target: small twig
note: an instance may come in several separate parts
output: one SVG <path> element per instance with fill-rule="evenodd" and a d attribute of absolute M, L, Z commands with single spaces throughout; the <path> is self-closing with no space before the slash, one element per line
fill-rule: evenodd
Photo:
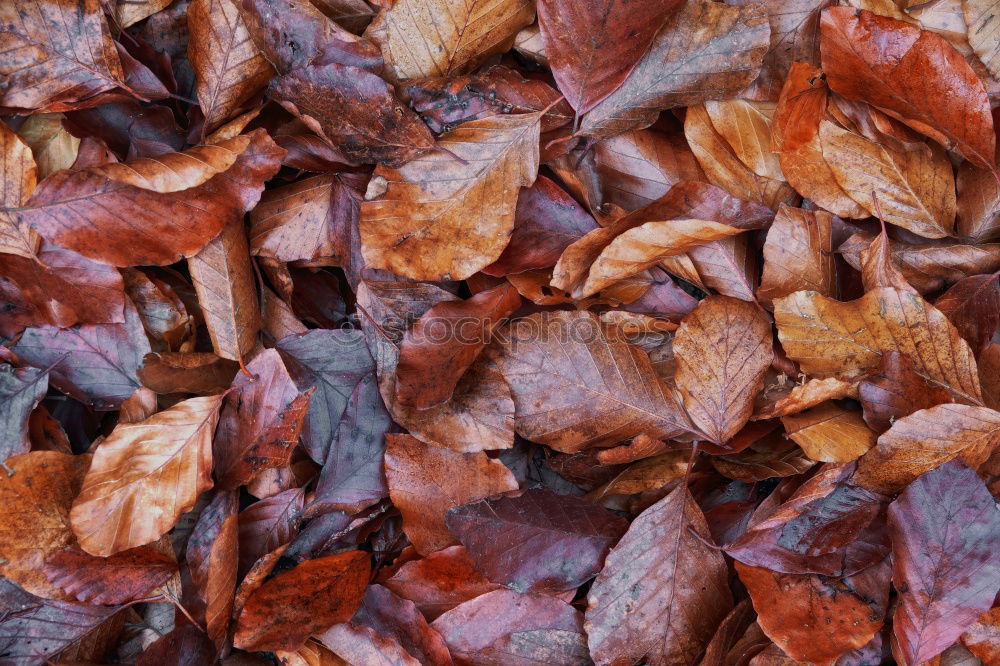
<path fill-rule="evenodd" d="M 379 334 L 395 347 L 397 346 L 393 340 L 371 316 L 361 304 L 356 302 L 355 304 L 358 311 L 366 318 L 376 331 Z"/>
<path fill-rule="evenodd" d="M 691 472 L 695 463 L 698 452 L 698 446 L 699 440 L 694 440 L 693 446 L 691 454 L 684 477 L 684 485 L 687 486 L 689 482 Z"/>
<path fill-rule="evenodd" d="M 197 622 L 179 600 L 164 587 L 156 588 L 161 592 L 163 596 L 176 606 L 181 612 L 193 625 L 204 633 L 208 632 Z"/>

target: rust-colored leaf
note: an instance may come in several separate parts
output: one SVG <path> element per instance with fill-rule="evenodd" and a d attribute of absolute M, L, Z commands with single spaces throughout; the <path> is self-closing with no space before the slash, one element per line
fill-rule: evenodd
<path fill-rule="evenodd" d="M 865 422 L 878 434 L 884 433 L 897 420 L 919 410 L 929 408 L 939 404 L 951 402 L 951 394 L 942 388 L 933 386 L 915 372 L 906 357 L 895 351 L 891 351 L 883 354 L 877 371 L 864 379 L 858 385 L 858 395 L 864 411 Z"/>
<path fill-rule="evenodd" d="M 164 584 L 177 573 L 177 565 L 173 557 L 165 554 L 155 547 L 143 546 L 120 552 L 107 558 L 100 558 L 87 554 L 75 546 L 68 546 L 60 550 L 53 552 L 45 558 L 44 572 L 52 584 L 70 594 L 80 602 L 92 604 L 122 604 L 153 595 L 154 590 Z"/>

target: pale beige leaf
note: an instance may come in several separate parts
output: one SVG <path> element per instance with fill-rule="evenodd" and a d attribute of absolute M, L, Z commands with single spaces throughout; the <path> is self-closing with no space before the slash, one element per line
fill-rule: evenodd
<path fill-rule="evenodd" d="M 785 180 L 777 154 L 773 151 L 771 143 L 771 123 L 775 105 L 764 102 L 751 102 L 739 99 L 732 99 L 723 101 L 707 101 L 704 106 L 714 128 L 727 142 L 738 159 L 749 169 L 759 176 L 781 181 Z"/>
<path fill-rule="evenodd" d="M 519 31 L 534 20 L 534 4 L 526 0 L 397 0 L 380 13 L 369 26 L 365 35 L 380 47 L 384 58 L 398 79 L 453 76 L 469 72 L 491 56 L 509 49 Z"/>
<path fill-rule="evenodd" d="M 223 395 L 185 400 L 139 423 L 121 424 L 97 446 L 93 461 L 70 513 L 70 521 L 81 547 L 91 554 L 106 557 L 118 552 L 155 541 L 173 527 L 182 514 L 192 509 L 201 493 L 212 486 L 212 440 Z"/>
<path fill-rule="evenodd" d="M 967 31 L 968 44 L 993 76 L 1000 77 L 1000 26 L 1000 3 L 996 0 L 961 0 Z"/>
<path fill-rule="evenodd" d="M 915 412 L 896 421 L 889 430 L 878 437 L 878 445 L 860 460 L 853 480 L 861 486 L 886 492 L 897 492 L 919 476 L 955 458 L 959 458 L 975 470 L 996 450 L 1000 440 L 1000 413 L 989 408 L 955 404 L 943 404 Z"/>
<path fill-rule="evenodd" d="M 197 79 L 197 94 L 201 109 L 205 117 L 202 135 L 206 135 L 234 115 L 241 105 L 266 85 L 275 72 L 251 39 L 247 27 L 232 0 L 193 0 L 187 10 L 189 34 L 188 57 Z"/>
<path fill-rule="evenodd" d="M 690 146 L 710 182 L 724 189 L 735 197 L 757 202 L 775 210 L 783 203 L 789 203 L 795 196 L 794 190 L 784 181 L 758 175 L 744 164 L 737 156 L 724 137 L 717 131 L 704 105 L 695 105 L 686 110 L 684 132 Z"/>
<path fill-rule="evenodd" d="M 887 137 L 881 145 L 841 128 L 827 121 L 822 121 L 819 133 L 823 155 L 838 183 L 847 194 L 872 214 L 876 214 L 871 193 L 876 193 L 886 221 L 928 238 L 942 238 L 953 232 L 956 211 L 955 186 L 952 168 L 944 149 L 934 144 L 897 142 Z"/>
<path fill-rule="evenodd" d="M 875 445 L 876 435 L 867 426 L 860 411 L 850 411 L 830 401 L 813 408 L 793 415 L 783 416 L 781 420 L 785 427 L 787 436 L 797 443 L 809 458 L 821 462 L 850 462 L 864 454 Z"/>
<path fill-rule="evenodd" d="M 616 282 L 652 267 L 666 257 L 682 254 L 694 247 L 716 240 L 741 233 L 743 230 L 736 227 L 707 220 L 687 219 L 675 219 L 663 221 L 649 222 L 621 233 L 603 248 L 590 267 L 583 282 L 572 287 L 572 297 L 579 299 L 592 295 Z M 556 272 L 561 268 L 557 263 Z M 567 288 L 560 284 L 556 284 L 561 288 Z M 590 233 L 599 233 L 602 229 Z"/>
<path fill-rule="evenodd" d="M 249 249 L 242 221 L 236 220 L 225 228 L 196 255 L 188 260 L 188 265 L 209 332 L 215 353 L 222 358 L 240 360 L 256 346 L 261 322 L 255 282 L 250 264 Z"/>
<path fill-rule="evenodd" d="M 710 441 L 720 444 L 728 440 L 746 424 L 753 410 L 754 399 L 763 387 L 764 374 L 773 359 L 771 325 L 766 315 L 753 304 L 726 296 L 709 296 L 684 318 L 673 342 L 673 349 L 676 359 L 675 381 L 683 397 L 686 412 Z"/>
<path fill-rule="evenodd" d="M 641 434 L 668 439 L 690 430 L 691 426 L 668 390 L 658 378 L 647 355 L 640 349 L 627 343 L 617 327 L 603 324 L 596 315 L 586 312 L 557 311 L 538 313 L 514 322 L 506 332 L 498 361 L 499 368 L 511 388 L 515 406 L 515 425 L 517 432 L 526 438 L 564 452 L 573 452 L 601 444 L 612 444 Z"/>
<path fill-rule="evenodd" d="M 767 302 L 800 290 L 812 290 L 827 296 L 836 296 L 836 268 L 832 245 L 832 214 L 820 210 L 812 211 L 781 205 L 769 231 L 763 249 L 764 261 L 762 279 L 757 294 L 762 301 Z"/>
<path fill-rule="evenodd" d="M 916 372 L 931 383 L 949 390 L 960 402 L 983 404 L 975 359 L 968 345 L 944 315 L 917 295 L 890 288 L 880 288 L 868 292 L 860 299 L 844 303 L 830 299 L 813 292 L 801 291 L 775 301 L 775 317 L 779 338 L 788 357 L 798 362 L 803 372 L 820 377 L 836 376 L 845 379 L 857 377 L 877 367 L 884 351 L 897 351 L 908 359 Z"/>
<path fill-rule="evenodd" d="M 30 147 L 38 168 L 37 176 L 39 180 L 58 170 L 70 168 L 76 160 L 81 140 L 68 132 L 63 126 L 64 113 L 47 113 L 29 116 L 17 131 L 18 136 Z"/>
<path fill-rule="evenodd" d="M 368 267 L 384 269 L 417 280 L 462 280 L 495 261 L 506 246 L 513 228 L 515 207 L 520 188 L 530 186 L 537 175 L 540 113 L 490 117 L 466 123 L 439 138 L 438 146 L 444 149 L 412 160 L 399 169 L 377 168 L 372 179 L 386 188 L 379 198 L 362 203 L 360 227 L 363 254 Z"/>
<path fill-rule="evenodd" d="M 21 206 L 29 198 L 35 187 L 37 180 L 37 170 L 30 148 L 4 124 L 0 121 L 0 208 Z M 30 259 L 35 256 L 35 244 L 30 230 L 21 225 L 15 217 L 0 212 L 0 252 L 19 255 Z"/>
<path fill-rule="evenodd" d="M 128 27 L 166 8 L 171 5 L 172 0 L 107 0 L 106 5 L 113 10 L 113 14 L 117 22 L 116 24 L 122 28 Z"/>

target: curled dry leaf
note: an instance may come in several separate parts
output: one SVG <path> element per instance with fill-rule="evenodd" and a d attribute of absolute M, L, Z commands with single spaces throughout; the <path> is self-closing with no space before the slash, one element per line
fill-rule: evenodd
<path fill-rule="evenodd" d="M 918 296 L 891 288 L 879 288 L 867 292 L 862 298 L 846 303 L 837 302 L 812 292 L 799 292 L 775 301 L 775 316 L 779 338 L 788 357 L 800 363 L 803 372 L 820 377 L 835 376 L 843 378 L 857 377 L 876 367 L 886 351 L 897 351 L 911 363 L 915 372 L 933 385 L 949 390 L 957 400 L 981 405 L 981 392 L 974 358 L 967 344 L 942 314 Z"/>
<path fill-rule="evenodd" d="M 212 451 L 211 444 L 222 396 L 211 396 L 186 400 L 139 423 L 121 424 L 98 446 L 81 490 L 73 504 L 70 519 L 80 545 L 88 553 L 104 557 L 154 541 L 174 526 L 181 515 L 193 508 L 199 495 L 211 486 Z"/>
<path fill-rule="evenodd" d="M 821 22 L 821 47 L 823 71 L 832 90 L 848 98 L 863 100 L 885 111 L 946 147 L 958 149 L 966 159 L 982 168 L 992 169 L 996 142 L 986 89 L 964 58 L 941 36 L 901 21 L 849 7 L 835 7 L 823 10 Z"/>
<path fill-rule="evenodd" d="M 751 419 L 755 421 L 780 417 L 796 414 L 826 401 L 850 397 L 856 397 L 857 389 L 854 384 L 831 377 L 826 379 L 813 379 L 801 384 L 793 385 L 788 392 L 768 401 Z"/>
<path fill-rule="evenodd" d="M 990 456 L 1000 443 L 1000 413 L 989 408 L 957 404 L 941 404 L 934 407 L 914 412 L 894 422 L 888 431 L 878 437 L 878 445 L 859 460 L 855 482 L 862 486 L 888 492 L 898 492 L 919 476 L 957 457 L 975 470 Z"/>
<path fill-rule="evenodd" d="M 941 404 L 951 402 L 951 394 L 942 388 L 931 385 L 913 370 L 910 361 L 898 352 L 891 351 L 883 354 L 877 370 L 858 384 L 858 396 L 864 411 L 864 419 L 871 429 L 880 434 L 888 430 L 895 421 L 914 412 Z"/>
<path fill-rule="evenodd" d="M 197 253 L 231 221 L 242 220 L 243 214 L 257 203 L 265 181 L 277 172 L 283 152 L 264 131 L 258 130 L 211 146 L 198 146 L 183 152 L 72 171 L 59 171 L 44 179 L 25 206 L 7 211 L 23 223 L 33 226 L 45 239 L 97 261 L 122 266 L 169 264 Z"/>
<path fill-rule="evenodd" d="M 486 666 L 530 666 L 541 663 L 557 666 L 573 666 L 587 661 L 586 638 L 580 613 L 564 601 L 548 596 L 519 593 L 504 589 L 484 594 L 462 604 L 438 617 L 431 625 L 444 639 L 457 664 L 482 664 Z"/>
<path fill-rule="evenodd" d="M 440 137 L 438 147 L 444 150 L 415 159 L 398 169 L 377 168 L 368 189 L 371 194 L 372 184 L 380 183 L 384 188 L 377 197 L 368 197 L 362 205 L 360 229 L 364 257 L 369 266 L 386 269 L 416 280 L 462 280 L 497 260 L 505 247 L 513 227 L 518 188 L 531 186 L 537 174 L 540 112 L 519 115 L 491 117 L 469 122 Z"/>
<path fill-rule="evenodd" d="M 0 531 L 0 573 L 29 592 L 47 598 L 73 600 L 58 587 L 52 584 L 43 573 L 44 564 L 47 557 L 72 543 L 69 510 L 74 497 L 78 494 L 89 463 L 88 458 L 48 451 L 37 451 L 8 458 L 4 464 L 9 471 L 0 475 L 0 495 L 6 508 L 4 522 Z"/>
<path fill-rule="evenodd" d="M 589 591 L 585 624 L 591 656 L 599 664 L 632 663 L 645 659 L 652 663 L 688 663 L 700 655 L 715 629 L 732 607 L 724 557 L 710 545 L 711 537 L 704 517 L 686 487 L 682 484 L 635 519 L 624 536 L 608 555 L 605 566 Z"/>
<path fill-rule="evenodd" d="M 984 612 L 989 609 L 1000 586 L 1000 567 L 995 552 L 996 536 L 1000 528 L 1000 512 L 983 482 L 972 469 L 957 461 L 952 461 L 928 472 L 909 485 L 889 508 L 888 523 L 893 543 L 893 582 L 900 596 L 893 619 L 896 646 L 906 663 L 919 664 L 937 656 L 949 646 Z"/>
<path fill-rule="evenodd" d="M 710 441 L 721 444 L 733 437 L 746 423 L 752 413 L 754 396 L 763 388 L 764 374 L 772 362 L 772 342 L 771 325 L 766 315 L 751 303 L 723 296 L 710 296 L 701 302 L 683 321 L 674 338 L 673 347 L 677 360 L 675 380 L 684 401 L 685 410 L 693 422 Z"/>
<path fill-rule="evenodd" d="M 651 125 L 663 109 L 732 97 L 752 82 L 768 49 L 770 32 L 764 7 L 760 5 L 731 6 L 700 0 L 691 0 L 670 15 L 653 40 L 649 48 L 622 84 L 583 117 L 580 134 L 602 138 Z"/>
<path fill-rule="evenodd" d="M 490 341 L 495 328 L 501 325 L 521 304 L 521 297 L 512 285 L 505 283 L 498 287 L 480 292 L 465 301 L 448 301 L 432 306 L 406 331 L 399 350 L 399 359 L 396 369 L 396 398 L 403 406 L 427 409 L 449 400 L 460 378 Z"/>
<path fill-rule="evenodd" d="M 892 252 L 891 244 L 887 233 L 884 228 L 867 247 L 861 251 L 858 265 L 854 267 L 861 271 L 863 287 L 868 290 L 884 287 L 890 287 L 904 292 L 919 293 L 909 282 L 898 266 Z M 848 262 L 852 264 L 851 255 L 845 252 L 845 247 L 851 243 L 851 238 L 838 249 Z"/>
<path fill-rule="evenodd" d="M 491 56 L 509 49 L 518 31 L 532 22 L 534 7 L 525 0 L 480 0 L 471 4 L 452 0 L 403 0 L 382 10 L 365 32 L 366 36 L 378 45 L 397 79 L 410 79 L 463 74 L 473 69 Z"/>
<path fill-rule="evenodd" d="M 339 554 L 306 561 L 268 580 L 248 597 L 236 623 L 234 646 L 251 651 L 295 650 L 302 646 L 309 637 L 351 617 L 360 603 L 369 575 L 369 554 L 361 551 L 348 551 Z"/>
<path fill-rule="evenodd" d="M 447 512 L 452 508 L 471 501 L 506 491 L 517 489 L 518 485 L 513 475 L 500 461 L 489 459 L 483 452 L 461 453 L 424 443 L 409 435 L 386 435 L 387 447 L 384 462 L 390 497 L 403 516 L 403 530 L 419 553 L 428 554 L 457 542 L 448 530 L 445 520 Z"/>
<path fill-rule="evenodd" d="M 483 572 L 492 582 L 502 584 L 521 593 L 531 592 L 548 593 L 573 590 L 598 573 L 609 549 L 627 529 L 626 522 L 603 508 L 573 496 L 556 494 L 547 489 L 530 489 L 493 498 L 487 498 L 450 509 L 445 520 L 448 528 L 465 547 L 477 569 Z M 505 534 L 503 541 L 496 539 L 496 534 Z"/>
<path fill-rule="evenodd" d="M 205 395 L 220 393 L 229 387 L 239 368 L 238 363 L 222 358 L 211 353 L 197 352 L 187 353 L 179 352 L 147 353 L 137 374 L 143 385 L 159 394 L 182 393 L 190 393 Z"/>
<path fill-rule="evenodd" d="M 781 417 L 787 436 L 798 444 L 809 458 L 821 462 L 849 462 L 863 455 L 876 444 L 876 434 L 868 428 L 861 412 L 849 410 L 832 401 L 828 401 L 805 411 Z"/>
<path fill-rule="evenodd" d="M 593 314 L 586 312 L 555 312 L 536 314 L 512 323 L 498 359 L 499 368 L 512 391 L 515 405 L 515 428 L 524 437 L 564 452 L 573 452 L 594 446 L 613 443 L 641 434 L 668 439 L 690 430 L 687 419 L 666 387 L 658 378 L 647 355 L 638 348 L 627 343 L 617 327 L 604 324 Z"/>
<path fill-rule="evenodd" d="M 712 457 L 710 461 L 717 471 L 726 477 L 747 483 L 751 483 L 774 477 L 785 477 L 802 474 L 815 465 L 815 461 L 809 459 L 798 446 L 788 442 L 784 443 L 769 441 L 760 445 L 753 445 L 748 449 L 732 455 Z"/>

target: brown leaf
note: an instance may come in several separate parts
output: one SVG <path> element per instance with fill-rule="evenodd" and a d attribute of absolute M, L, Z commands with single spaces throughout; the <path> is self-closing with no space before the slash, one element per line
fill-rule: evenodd
<path fill-rule="evenodd" d="M 957 192 L 957 231 L 960 236 L 978 242 L 996 241 L 1000 236 L 1000 210 L 997 205 L 1000 200 L 1000 186 L 990 171 L 977 167 L 970 162 L 963 162 L 958 169 L 956 178 Z"/>
<path fill-rule="evenodd" d="M 188 266 L 199 300 L 215 353 L 222 358 L 240 361 L 256 347 L 260 325 L 260 313 L 245 230 L 241 220 L 234 220 L 196 254 L 188 259 Z"/>
<path fill-rule="evenodd" d="M 807 290 L 815 291 L 825 296 L 836 296 L 836 271 L 835 258 L 832 253 L 832 215 L 824 211 L 812 211 L 781 205 L 769 230 L 763 249 L 764 263 L 761 284 L 757 292 L 758 297 L 765 302 L 786 296 L 796 291 Z"/>
<path fill-rule="evenodd" d="M 693 248 L 685 255 L 668 258 L 660 263 L 665 269 L 706 290 L 712 290 L 722 295 L 753 302 L 755 288 L 758 283 L 758 269 L 755 250 L 750 244 L 748 234 L 734 236 Z"/>
<path fill-rule="evenodd" d="M 820 125 L 825 113 L 829 91 L 819 69 L 803 62 L 792 63 L 774 114 L 772 128 L 772 147 L 776 150 L 785 179 L 797 191 L 823 208 L 842 217 L 864 217 L 867 209 L 853 200 L 839 185 L 833 172 L 823 156 L 819 133 Z"/>
<path fill-rule="evenodd" d="M 960 280 L 935 301 L 935 307 L 949 319 L 977 355 L 982 352 L 990 342 L 1000 320 L 1000 271 L 989 275 L 977 275 Z"/>
<path fill-rule="evenodd" d="M 168 284 L 137 269 L 131 268 L 119 269 L 125 284 L 125 292 L 137 309 L 145 330 L 152 340 L 169 349 L 179 348 L 193 334 L 194 318 L 189 316 L 183 302 Z"/>
<path fill-rule="evenodd" d="M 993 169 L 995 142 L 989 101 L 983 84 L 958 52 L 940 36 L 900 21 L 849 7 L 824 9 L 821 21 L 821 48 L 823 69 L 832 90 L 851 99 L 860 99 L 880 108 L 948 148 L 955 148 L 977 166 Z"/>
<path fill-rule="evenodd" d="M 711 539 L 704 517 L 684 484 L 635 518 L 626 533 L 607 557 L 605 566 L 590 589 L 585 624 L 591 656 L 598 663 L 633 663 L 645 659 L 652 663 L 690 663 L 700 655 L 715 629 L 732 607 L 732 598 L 728 587 L 725 561 L 720 553 L 707 545 Z"/>
<path fill-rule="evenodd" d="M 890 288 L 880 288 L 868 292 L 862 298 L 846 303 L 831 300 L 812 292 L 799 292 L 775 301 L 775 316 L 780 341 L 789 358 L 799 362 L 804 372 L 820 377 L 837 376 L 841 378 L 857 377 L 876 367 L 886 351 L 897 351 L 911 362 L 915 372 L 933 385 L 949 390 L 958 400 L 981 405 L 981 392 L 974 358 L 967 344 L 944 316 L 918 296 Z"/>
<path fill-rule="evenodd" d="M 360 603 L 369 575 L 369 554 L 361 551 L 347 551 L 339 554 L 306 561 L 272 578 L 251 594 L 237 619 L 234 646 L 249 651 L 297 650 L 311 636 L 351 617 Z"/>
<path fill-rule="evenodd" d="M 463 546 L 451 546 L 432 553 L 424 558 L 406 563 L 383 584 L 403 598 L 413 601 L 428 620 L 433 620 L 440 615 L 464 602 L 501 587 L 492 583 L 476 569 Z"/>
<path fill-rule="evenodd" d="M 82 548 L 89 553 L 103 557 L 154 541 L 173 527 L 181 515 L 192 508 L 201 492 L 211 487 L 211 439 L 217 422 L 221 396 L 188 399 L 139 423 L 119 425 L 96 449 L 93 462 L 70 514 L 72 526 Z"/>
<path fill-rule="evenodd" d="M 646 4 L 638 7 L 614 0 L 593 0 L 585 5 L 561 3 L 557 0 L 542 0 L 538 5 L 538 23 L 550 68 L 558 86 L 578 114 L 584 114 L 619 87 L 642 58 L 667 18 L 678 8 L 679 1 Z"/>
<path fill-rule="evenodd" d="M 481 664 L 485 666 L 530 666 L 541 663 L 557 666 L 571 666 L 587 662 L 586 638 L 580 613 L 567 603 L 553 597 L 538 595 L 523 595 L 506 589 L 486 593 L 464 603 L 440 616 L 431 625 L 444 639 L 457 664 Z"/>
<path fill-rule="evenodd" d="M 857 390 L 854 384 L 830 377 L 826 379 L 813 379 L 801 384 L 793 385 L 789 391 L 769 399 L 759 411 L 750 420 L 761 420 L 787 416 L 797 413 L 826 401 L 848 397 L 856 397 Z"/>
<path fill-rule="evenodd" d="M 508 116 L 497 116 L 469 122 L 439 138 L 438 147 L 445 149 L 411 161 L 399 169 L 377 168 L 368 191 L 377 181 L 386 188 L 377 198 L 367 196 L 361 208 L 361 230 L 362 250 L 368 266 L 386 269 L 413 279 L 436 280 L 462 280 L 497 260 L 505 247 L 513 227 L 518 188 L 530 186 L 534 181 L 538 168 L 539 112 Z"/>
<path fill-rule="evenodd" d="M 305 493 L 301 488 L 292 488 L 256 502 L 245 508 L 239 515 L 238 521 L 239 541 L 239 576 L 258 564 L 260 560 L 277 551 L 293 540 L 298 533 Z"/>
<path fill-rule="evenodd" d="M 951 394 L 942 388 L 930 384 L 913 370 L 911 362 L 897 351 L 891 351 L 883 354 L 877 370 L 858 384 L 858 395 L 864 411 L 864 420 L 871 429 L 880 434 L 888 430 L 896 420 L 920 410 L 951 402 Z"/>
<path fill-rule="evenodd" d="M 313 389 L 301 394 L 276 349 L 268 349 L 257 356 L 246 366 L 253 379 L 241 373 L 234 380 L 231 391 L 226 394 L 213 444 L 214 476 L 220 488 L 230 490 L 249 483 L 264 469 L 286 467 L 298 440 L 310 402 Z"/>
<path fill-rule="evenodd" d="M 767 635 L 787 654 L 800 661 L 831 663 L 847 651 L 864 646 L 883 625 L 888 600 L 890 567 L 884 562 L 848 578 L 831 578 L 814 575 L 782 574 L 736 562 L 735 566 L 740 579 L 746 586 L 758 615 L 757 622 Z"/>
<path fill-rule="evenodd" d="M 189 29 L 188 58 L 196 75 L 198 99 L 204 116 L 203 137 L 227 121 L 251 97 L 264 88 L 275 72 L 254 44 L 237 7 L 232 0 L 192 0 L 187 15 Z"/>
<path fill-rule="evenodd" d="M 98 558 L 84 552 L 76 546 L 68 546 L 45 557 L 44 572 L 52 584 L 60 588 L 81 602 L 89 604 L 119 604 L 128 603 L 151 595 L 154 590 L 168 582 L 177 572 L 177 565 L 173 557 L 160 552 L 156 547 L 144 546 L 127 550 L 105 558 Z"/>
<path fill-rule="evenodd" d="M 514 398 L 516 429 L 523 437 L 564 452 L 573 452 L 594 446 L 613 443 L 641 434 L 668 439 L 687 431 L 691 427 L 672 396 L 656 375 L 647 355 L 626 342 L 616 326 L 603 324 L 593 314 L 586 312 L 553 312 L 537 314 L 514 322 L 509 329 L 498 360 L 499 368 L 510 387 Z"/>
<path fill-rule="evenodd" d="M 831 400 L 808 410 L 781 418 L 788 437 L 798 444 L 809 458 L 821 462 L 848 462 L 856 459 L 873 447 L 876 441 L 876 434 L 868 428 L 860 412 L 848 410 Z"/>
<path fill-rule="evenodd" d="M 486 5 L 460 3 L 453 0 L 403 0 L 383 9 L 367 29 L 365 35 L 379 46 L 396 78 L 405 79 L 460 75 L 472 70 L 491 56 L 509 49 L 517 32 L 532 21 L 534 7 L 525 0 L 497 0 Z"/>
<path fill-rule="evenodd" d="M 860 254 L 860 262 L 857 267 L 861 272 L 863 285 L 866 291 L 883 287 L 890 287 L 905 292 L 920 293 L 912 287 L 898 266 L 892 252 L 891 245 L 887 232 L 884 228 Z M 845 247 L 851 243 L 851 238 L 839 249 L 848 263 L 852 263 L 850 255 L 844 252 Z"/>
<path fill-rule="evenodd" d="M 35 228 L 45 239 L 100 262 L 123 266 L 168 264 L 195 254 L 229 222 L 239 220 L 257 202 L 265 181 L 276 173 L 282 152 L 262 129 L 251 133 L 210 146 L 197 146 L 184 152 L 140 159 L 121 164 L 109 164 L 76 171 L 58 171 L 44 180 L 24 207 L 8 210 L 18 220 Z"/>
<path fill-rule="evenodd" d="M 710 460 L 714 468 L 726 477 L 747 483 L 751 483 L 774 477 L 785 477 L 802 474 L 815 465 L 814 461 L 810 460 L 797 445 L 787 442 L 765 440 L 764 442 L 754 444 L 748 449 L 732 455 L 713 457 Z"/>
<path fill-rule="evenodd" d="M 338 62 L 311 63 L 283 74 L 271 83 L 269 90 L 271 96 L 322 138 L 344 152 L 348 158 L 363 162 L 377 162 L 391 168 L 398 168 L 429 150 L 434 144 L 433 136 L 417 115 L 398 99 L 393 88 L 376 74 L 351 64 L 351 58 Z"/>
<path fill-rule="evenodd" d="M 841 188 L 856 202 L 872 214 L 876 213 L 871 194 L 876 192 L 886 222 L 905 228 L 927 238 L 943 238 L 953 232 L 956 207 L 954 181 L 951 165 L 944 150 L 931 144 L 894 142 L 888 138 L 882 143 L 877 143 L 823 120 L 820 124 L 819 134 L 823 157 Z"/>
<path fill-rule="evenodd" d="M 88 457 L 45 451 L 37 451 L 8 458 L 3 465 L 13 472 L 0 474 L 0 496 L 5 507 L 5 520 L 0 532 L 0 573 L 33 594 L 60 600 L 73 600 L 58 587 L 49 582 L 43 572 L 44 563 L 47 557 L 72 543 L 73 537 L 70 525 L 70 507 L 81 486 L 89 464 Z"/>
<path fill-rule="evenodd" d="M 774 211 L 783 203 L 791 203 L 795 197 L 795 192 L 784 180 L 760 175 L 743 163 L 725 137 L 717 130 L 705 105 L 690 106 L 686 111 L 684 126 L 685 136 L 709 181 L 735 196 L 762 204 Z"/>
<path fill-rule="evenodd" d="M 942 404 L 931 408 L 916 411 L 894 422 L 888 431 L 878 437 L 878 445 L 859 460 L 855 480 L 858 485 L 886 492 L 897 492 L 922 474 L 958 457 L 975 470 L 993 453 L 1000 441 L 1000 413 L 988 408 L 956 404 Z"/>
<path fill-rule="evenodd" d="M 125 78 L 99 0 L 75 2 L 68 0 L 46 0 L 40 3 L 33 3 L 26 0 L 16 0 L 0 6 L 0 21 L 6 28 L 0 38 L 0 51 L 12 58 L 5 69 L 5 86 L 0 98 L 0 106 L 32 110 L 63 111 L 72 109 L 99 94 L 117 88 Z"/>
<path fill-rule="evenodd" d="M 201 352 L 187 353 L 165 352 L 146 354 L 137 374 L 143 385 L 160 394 L 179 393 L 190 393 L 205 395 L 221 393 L 228 388 L 239 369 L 238 363 L 218 357 L 214 354 Z"/>
<path fill-rule="evenodd" d="M 672 14 L 656 35 L 649 49 L 620 86 L 583 117 L 580 132 L 585 135 L 602 138 L 651 125 L 662 109 L 695 104 L 708 100 L 732 97 L 752 82 L 756 76 L 768 47 L 770 32 L 762 5 L 735 7 L 699 0 L 692 0 Z M 699 30 L 691 30 L 691 26 L 699 26 Z M 725 53 L 725 58 L 713 57 Z"/>
<path fill-rule="evenodd" d="M 4 124 L 0 122 L 0 158 L 4 166 L 0 180 L 0 207 L 19 207 L 29 199 L 36 186 L 38 172 L 32 151 L 27 144 Z M 0 212 L 0 251 L 30 259 L 34 256 L 35 248 L 27 229 L 22 227 L 14 216 Z"/>
<path fill-rule="evenodd" d="M 191 577 L 201 601 L 205 604 L 205 622 L 207 635 L 219 646 L 226 642 L 237 579 L 237 523 L 238 493 L 219 490 L 216 495 L 202 511 L 188 541 L 186 549 L 186 560 L 191 570 Z"/>
<path fill-rule="evenodd" d="M 426 311 L 406 333 L 400 346 L 399 359 L 396 369 L 396 398 L 402 406 L 428 409 L 451 399 L 456 384 L 491 339 L 493 330 L 521 305 L 521 297 L 511 285 L 503 284 L 495 288 L 480 292 L 465 301 L 448 301 L 437 304 Z"/>
<path fill-rule="evenodd" d="M 765 314 L 752 304 L 724 296 L 709 296 L 694 311 L 685 317 L 674 338 L 673 347 L 677 360 L 675 380 L 684 400 L 684 407 L 694 423 L 710 441 L 721 444 L 731 438 L 745 425 L 753 410 L 754 397 L 763 387 L 764 374 L 771 363 L 771 325 Z"/>
<path fill-rule="evenodd" d="M 517 488 L 517 482 L 508 469 L 498 460 L 490 460 L 483 452 L 461 453 L 424 443 L 408 435 L 386 435 L 387 448 L 384 462 L 390 497 L 403 516 L 403 529 L 419 553 L 426 554 L 457 543 L 445 524 L 445 516 L 449 509 L 477 499 Z"/>

